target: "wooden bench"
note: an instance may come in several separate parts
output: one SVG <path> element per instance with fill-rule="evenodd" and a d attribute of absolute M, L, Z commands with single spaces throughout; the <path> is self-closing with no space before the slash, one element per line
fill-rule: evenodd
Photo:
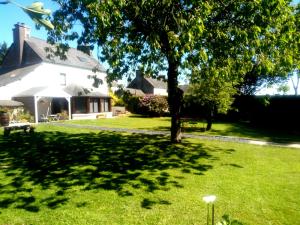
<path fill-rule="evenodd" d="M 4 136 L 8 136 L 12 130 L 23 130 L 25 134 L 26 133 L 33 133 L 35 128 L 29 123 L 13 123 L 11 124 L 7 125 L 9 126 L 4 126 Z"/>

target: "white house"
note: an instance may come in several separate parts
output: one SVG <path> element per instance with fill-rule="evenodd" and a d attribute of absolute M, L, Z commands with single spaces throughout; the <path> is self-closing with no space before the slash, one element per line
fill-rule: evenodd
<path fill-rule="evenodd" d="M 25 108 L 33 115 L 37 123 L 43 115 L 47 115 L 56 114 L 66 110 L 70 119 L 96 118 L 100 114 L 109 117 L 112 115 L 108 86 L 106 80 L 106 72 L 102 65 L 90 55 L 74 48 L 70 48 L 66 55 L 68 59 L 64 60 L 56 56 L 49 57 L 45 49 L 54 47 L 45 41 L 34 37 L 30 37 L 30 28 L 23 24 L 15 24 L 13 31 L 14 41 L 5 57 L 0 70 L 0 100 L 16 100 L 23 103 Z"/>

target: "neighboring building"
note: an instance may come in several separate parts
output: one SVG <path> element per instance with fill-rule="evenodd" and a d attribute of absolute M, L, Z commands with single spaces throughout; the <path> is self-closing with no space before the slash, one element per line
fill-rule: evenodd
<path fill-rule="evenodd" d="M 147 77 L 144 77 L 141 71 L 137 70 L 136 72 L 136 76 L 134 80 L 130 82 L 131 83 L 127 86 L 127 90 L 129 90 L 132 94 L 136 93 L 136 95 L 142 95 L 142 93 L 146 94 L 161 95 L 166 96 L 168 95 L 167 88 L 167 82 L 165 82 L 161 80 L 156 79 Z"/>
<path fill-rule="evenodd" d="M 70 48 L 66 55 L 67 59 L 63 60 L 56 56 L 49 57 L 45 49 L 53 47 L 45 41 L 34 37 L 30 37 L 30 29 L 23 24 L 15 24 L 13 31 L 13 43 L 9 49 L 7 54 L 0 69 L 0 100 L 16 100 L 23 103 L 25 108 L 35 117 L 35 122 L 38 122 L 42 116 L 54 114 L 66 111 L 70 119 L 89 118 L 95 118 L 100 114 L 104 114 L 108 117 L 112 116 L 108 85 L 106 81 L 106 73 L 104 68 L 90 55 L 76 49 Z M 96 83 L 100 84 L 97 86 L 93 85 Z"/>

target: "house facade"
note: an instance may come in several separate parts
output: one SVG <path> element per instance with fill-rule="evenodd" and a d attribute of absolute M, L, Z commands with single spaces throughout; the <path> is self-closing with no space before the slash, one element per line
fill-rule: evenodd
<path fill-rule="evenodd" d="M 5 57 L 0 70 L 0 100 L 15 100 L 23 103 L 25 108 L 34 116 L 36 124 L 40 121 L 42 117 L 64 112 L 68 115 L 69 119 L 78 119 L 95 118 L 100 114 L 111 118 L 111 106 L 108 86 L 106 82 L 106 72 L 102 65 L 90 55 L 71 47 L 66 54 L 67 59 L 61 59 L 57 56 L 49 56 L 46 50 L 54 47 L 43 40 L 36 38 L 30 36 L 30 28 L 23 24 L 16 24 L 13 33 L 14 41 Z"/>
<path fill-rule="evenodd" d="M 142 71 L 137 70 L 135 79 L 131 81 L 127 87 L 127 90 L 134 95 L 141 95 L 142 93 L 147 94 L 159 95 L 166 96 L 168 95 L 167 88 L 167 83 L 161 80 L 156 79 L 152 78 L 146 77 L 140 72 Z"/>

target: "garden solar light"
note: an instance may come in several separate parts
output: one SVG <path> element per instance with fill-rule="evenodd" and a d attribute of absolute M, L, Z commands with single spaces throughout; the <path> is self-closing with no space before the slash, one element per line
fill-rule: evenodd
<path fill-rule="evenodd" d="M 216 196 L 214 195 L 208 195 L 203 197 L 203 201 L 207 204 L 207 225 L 209 225 L 210 223 L 209 224 L 210 218 L 210 211 L 211 211 L 211 225 L 214 225 L 214 201 L 216 200 Z M 211 210 L 210 209 L 211 207 Z"/>

